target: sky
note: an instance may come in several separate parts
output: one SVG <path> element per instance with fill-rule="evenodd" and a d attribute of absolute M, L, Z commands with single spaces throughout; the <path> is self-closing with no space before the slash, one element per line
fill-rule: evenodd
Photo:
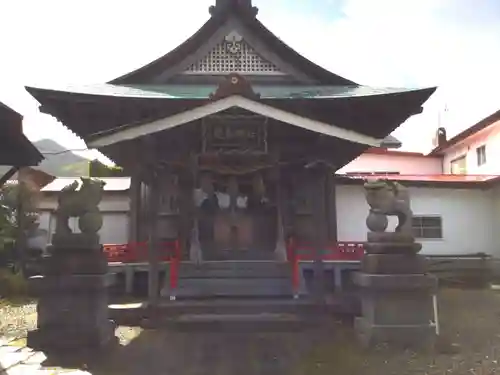
<path fill-rule="evenodd" d="M 438 126 L 446 126 L 449 136 L 454 135 L 500 108 L 500 0 L 252 0 L 259 9 L 259 19 L 283 41 L 309 59 L 331 71 L 364 85 L 398 87 L 439 87 L 424 107 L 423 113 L 411 118 L 399 127 L 394 134 L 403 142 L 403 149 L 424 152 L 430 149 L 433 135 Z M 0 2 L 0 36 L 2 41 L 0 63 L 0 100 L 24 115 L 24 131 L 31 140 L 50 138 L 72 150 L 86 149 L 84 142 L 50 116 L 38 113 L 38 104 L 24 89 L 25 85 L 54 88 L 70 84 L 86 84 L 106 82 L 146 64 L 170 51 L 194 33 L 209 18 L 208 9 L 216 0 L 71 0 L 18 0 Z M 94 153 L 83 153 L 92 158 Z"/>

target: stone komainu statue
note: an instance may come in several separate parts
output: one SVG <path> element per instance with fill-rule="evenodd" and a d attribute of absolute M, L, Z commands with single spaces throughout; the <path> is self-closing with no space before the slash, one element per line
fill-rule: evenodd
<path fill-rule="evenodd" d="M 68 222 L 71 217 L 78 217 L 78 225 L 81 232 L 88 235 L 96 234 L 101 229 L 103 221 L 98 206 L 102 198 L 105 182 L 97 179 L 86 178 L 82 177 L 80 190 L 78 188 L 80 184 L 76 181 L 69 185 L 63 188 L 58 197 L 58 207 L 56 213 L 57 220 L 56 225 L 56 234 L 68 235 L 73 233 Z"/>
<path fill-rule="evenodd" d="M 368 229 L 374 232 L 384 232 L 388 225 L 388 221 L 387 216 L 398 216 L 398 224 L 394 232 L 402 233 L 412 237 L 412 212 L 410 206 L 410 200 L 408 190 L 402 185 L 396 182 L 382 179 L 368 182 L 364 184 L 367 203 L 370 207 L 370 212 L 366 221 Z"/>

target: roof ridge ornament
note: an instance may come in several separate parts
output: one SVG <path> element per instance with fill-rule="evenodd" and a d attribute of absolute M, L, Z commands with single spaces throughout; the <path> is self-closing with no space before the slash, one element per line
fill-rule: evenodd
<path fill-rule="evenodd" d="M 219 85 L 214 93 L 210 94 L 210 99 L 211 101 L 222 99 L 234 95 L 239 95 L 248 99 L 256 100 L 260 98 L 259 94 L 255 93 L 249 81 L 242 76 L 236 73 L 230 73 Z"/>
<path fill-rule="evenodd" d="M 228 12 L 242 12 L 250 15 L 255 18 L 258 13 L 258 8 L 252 5 L 252 0 L 216 0 L 215 6 L 210 6 L 209 13 L 213 16 L 223 13 Z"/>

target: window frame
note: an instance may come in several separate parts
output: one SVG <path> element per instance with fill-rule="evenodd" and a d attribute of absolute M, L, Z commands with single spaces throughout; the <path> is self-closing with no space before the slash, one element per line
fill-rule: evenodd
<path fill-rule="evenodd" d="M 466 175 L 467 173 L 467 156 L 468 155 L 464 154 L 458 157 L 457 157 L 450 161 L 450 174 L 457 175 Z M 453 169 L 453 165 L 459 161 L 460 161 L 463 160 L 464 162 L 464 168 L 463 172 L 459 173 L 454 173 Z"/>
<path fill-rule="evenodd" d="M 481 166 L 487 163 L 486 144 L 483 144 L 483 145 L 476 147 L 476 158 L 477 166 Z"/>
<path fill-rule="evenodd" d="M 412 218 L 412 232 L 416 239 L 420 240 L 435 241 L 440 241 L 444 240 L 443 221 L 443 217 L 440 215 L 427 215 L 423 214 L 421 215 L 414 215 Z M 439 225 L 424 225 L 424 219 L 438 220 L 439 220 Z M 426 232 L 429 233 L 429 231 L 439 231 L 439 236 L 425 235 Z M 415 225 L 415 220 L 421 220 L 418 226 Z"/>

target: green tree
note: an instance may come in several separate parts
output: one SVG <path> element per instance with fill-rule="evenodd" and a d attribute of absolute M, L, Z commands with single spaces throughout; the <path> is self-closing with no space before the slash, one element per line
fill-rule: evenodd
<path fill-rule="evenodd" d="M 98 177 L 102 178 L 111 177 L 121 177 L 126 176 L 122 168 L 118 166 L 107 166 L 97 160 L 93 160 L 89 162 L 89 177 Z"/>
<path fill-rule="evenodd" d="M 7 184 L 0 188 L 0 266 L 5 266 L 6 262 L 11 261 L 13 254 L 12 252 L 17 241 L 22 242 L 17 245 L 22 245 L 24 239 L 29 232 L 36 228 L 38 220 L 38 215 L 39 189 L 33 184 L 26 182 L 21 182 L 17 184 Z"/>

